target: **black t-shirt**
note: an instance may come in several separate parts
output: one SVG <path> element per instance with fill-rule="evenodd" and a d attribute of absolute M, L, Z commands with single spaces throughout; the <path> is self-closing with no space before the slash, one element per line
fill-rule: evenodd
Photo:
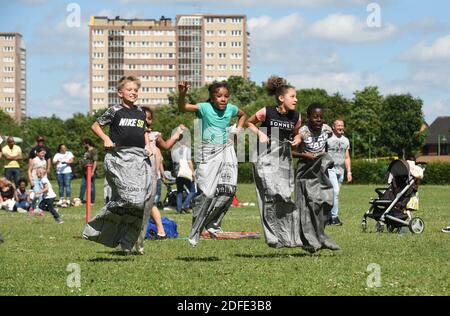
<path fill-rule="evenodd" d="M 109 108 L 102 116 L 97 119 L 97 121 L 101 126 L 110 125 L 109 136 L 116 147 L 134 147 L 145 148 L 145 140 L 144 135 L 147 127 L 145 114 L 140 107 L 127 108 L 121 105 L 114 105 Z"/>
<path fill-rule="evenodd" d="M 29 153 L 29 159 L 33 159 L 37 156 L 37 152 L 36 152 L 38 148 L 42 148 L 39 146 L 35 146 L 37 147 L 32 148 L 30 152 Z M 46 152 L 45 156 L 45 160 L 51 159 L 52 157 L 52 155 L 50 149 L 48 147 L 44 146 L 43 148 L 44 148 Z"/>
<path fill-rule="evenodd" d="M 11 186 L 10 185 L 6 191 L 1 190 L 1 195 L 4 200 L 9 199 L 13 199 L 14 197 L 14 187 Z"/>
<path fill-rule="evenodd" d="M 272 129 L 278 128 L 279 133 L 278 138 L 280 142 L 287 140 L 292 141 L 293 139 L 293 132 L 296 125 L 299 121 L 300 115 L 297 111 L 293 110 L 286 113 L 282 114 L 277 111 L 276 107 L 265 107 L 265 119 L 262 123 L 260 127 L 268 129 L 266 134 L 270 139 L 272 136 Z M 261 129 L 265 132 L 267 130 Z"/>

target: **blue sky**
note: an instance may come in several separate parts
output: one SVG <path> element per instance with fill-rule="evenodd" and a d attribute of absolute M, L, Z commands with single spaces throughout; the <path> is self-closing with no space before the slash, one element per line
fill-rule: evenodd
<path fill-rule="evenodd" d="M 273 73 L 285 77 L 299 89 L 317 87 L 324 88 L 330 93 L 339 92 L 350 99 L 354 90 L 360 90 L 369 85 L 378 85 L 382 94 L 408 92 L 424 101 L 425 118 L 429 124 L 438 116 L 450 116 L 450 23 L 446 15 L 450 12 L 450 2 L 443 0 L 434 0 L 431 4 L 417 0 L 380 0 L 376 1 L 354 0 L 219 0 L 199 1 L 177 0 L 142 0 L 82 1 L 32 0 L 2 1 L 0 32 L 18 32 L 23 35 L 27 50 L 28 115 L 35 117 L 55 114 L 63 118 L 71 117 L 74 112 L 88 112 L 89 67 L 88 44 L 88 20 L 91 15 L 106 15 L 112 18 L 118 15 L 125 18 L 158 18 L 163 15 L 170 18 L 182 13 L 239 13 L 247 15 L 251 40 L 251 79 L 260 83 Z M 78 3 L 82 19 L 80 27 L 69 27 L 66 21 L 70 13 L 66 9 L 70 3 Z M 381 26 L 369 28 L 367 20 L 372 11 L 367 10 L 369 3 L 378 4 Z"/>

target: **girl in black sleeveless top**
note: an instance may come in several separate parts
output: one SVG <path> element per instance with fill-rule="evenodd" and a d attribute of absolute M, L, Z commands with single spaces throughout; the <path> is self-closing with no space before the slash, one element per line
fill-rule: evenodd
<path fill-rule="evenodd" d="M 275 96 L 277 106 L 263 108 L 248 119 L 247 125 L 259 138 L 258 148 L 252 148 L 257 154 L 257 158 L 253 165 L 254 178 L 257 189 L 258 204 L 262 223 L 267 244 L 271 247 L 279 248 L 284 247 L 303 247 L 300 235 L 299 211 L 291 197 L 294 190 L 294 173 L 292 167 L 292 161 L 291 146 L 299 146 L 301 139 L 299 133 L 301 123 L 300 115 L 295 109 L 297 101 L 295 88 L 286 84 L 282 78 L 274 76 L 268 79 L 267 88 L 269 95 Z M 261 123 L 260 128 L 255 125 Z"/>

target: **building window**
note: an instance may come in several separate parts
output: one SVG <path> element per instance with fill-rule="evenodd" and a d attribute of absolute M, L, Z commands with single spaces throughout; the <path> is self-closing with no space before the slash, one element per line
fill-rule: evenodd
<path fill-rule="evenodd" d="M 14 57 L 12 56 L 6 56 L 8 57 L 3 57 L 3 62 L 14 62 Z"/>
<path fill-rule="evenodd" d="M 231 46 L 234 47 L 242 47 L 242 42 L 231 42 Z"/>
<path fill-rule="evenodd" d="M 105 32 L 101 29 L 94 29 L 93 31 L 93 35 L 103 35 L 104 33 Z"/>
<path fill-rule="evenodd" d="M 105 88 L 103 87 L 94 87 L 93 89 L 93 93 L 103 93 L 105 92 Z"/>
<path fill-rule="evenodd" d="M 5 103 L 14 103 L 14 97 L 5 97 L 4 100 Z"/>
<path fill-rule="evenodd" d="M 219 30 L 218 32 L 219 36 L 226 36 L 226 32 L 227 34 L 226 30 Z"/>
<path fill-rule="evenodd" d="M 219 47 L 226 47 L 226 45 L 227 47 L 226 42 L 219 42 L 218 45 L 219 43 Z"/>
<path fill-rule="evenodd" d="M 225 64 L 221 64 L 219 65 L 218 66 L 218 70 L 226 70 L 227 69 L 227 65 Z"/>
<path fill-rule="evenodd" d="M 4 72 L 14 72 L 14 67 L 4 67 Z"/>
<path fill-rule="evenodd" d="M 12 52 L 14 51 L 14 47 L 12 46 L 4 46 L 3 48 L 3 52 Z"/>
<path fill-rule="evenodd" d="M 10 87 L 5 87 L 4 89 L 3 87 L 3 92 L 6 93 L 15 93 L 15 89 Z"/>

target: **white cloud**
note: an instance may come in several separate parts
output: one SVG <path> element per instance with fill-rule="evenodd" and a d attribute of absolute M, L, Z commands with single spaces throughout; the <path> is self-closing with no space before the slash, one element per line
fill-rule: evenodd
<path fill-rule="evenodd" d="M 360 90 L 367 86 L 379 86 L 382 81 L 382 78 L 369 74 L 353 72 L 329 72 L 331 73 L 311 74 L 300 74 L 287 76 L 288 81 L 295 85 L 298 89 L 317 88 L 321 88 L 326 90 L 330 94 L 338 92 L 347 97 L 351 97 L 355 91 Z"/>
<path fill-rule="evenodd" d="M 89 83 L 87 82 L 67 82 L 62 85 L 62 89 L 64 93 L 68 94 L 71 98 L 78 98 L 87 100 L 89 96 Z"/>
<path fill-rule="evenodd" d="M 400 56 L 401 60 L 411 61 L 430 62 L 437 62 L 450 61 L 450 35 L 435 39 L 434 43 L 429 46 L 424 42 L 421 42 Z"/>
<path fill-rule="evenodd" d="M 383 27 L 379 28 L 373 27 L 372 28 L 368 27 L 366 23 L 360 20 L 355 16 L 346 14 L 337 13 L 329 16 L 312 24 L 307 31 L 307 35 L 311 37 L 343 43 L 360 43 L 381 41 L 393 37 L 398 31 L 397 27 L 391 24 L 387 24 Z"/>
<path fill-rule="evenodd" d="M 266 15 L 249 19 L 248 24 L 248 28 L 251 34 L 252 46 L 266 46 L 269 41 L 285 41 L 289 39 L 291 35 L 301 30 L 304 24 L 304 20 L 299 13 L 294 13 L 287 16 L 282 17 L 278 19 L 274 19 Z"/>

